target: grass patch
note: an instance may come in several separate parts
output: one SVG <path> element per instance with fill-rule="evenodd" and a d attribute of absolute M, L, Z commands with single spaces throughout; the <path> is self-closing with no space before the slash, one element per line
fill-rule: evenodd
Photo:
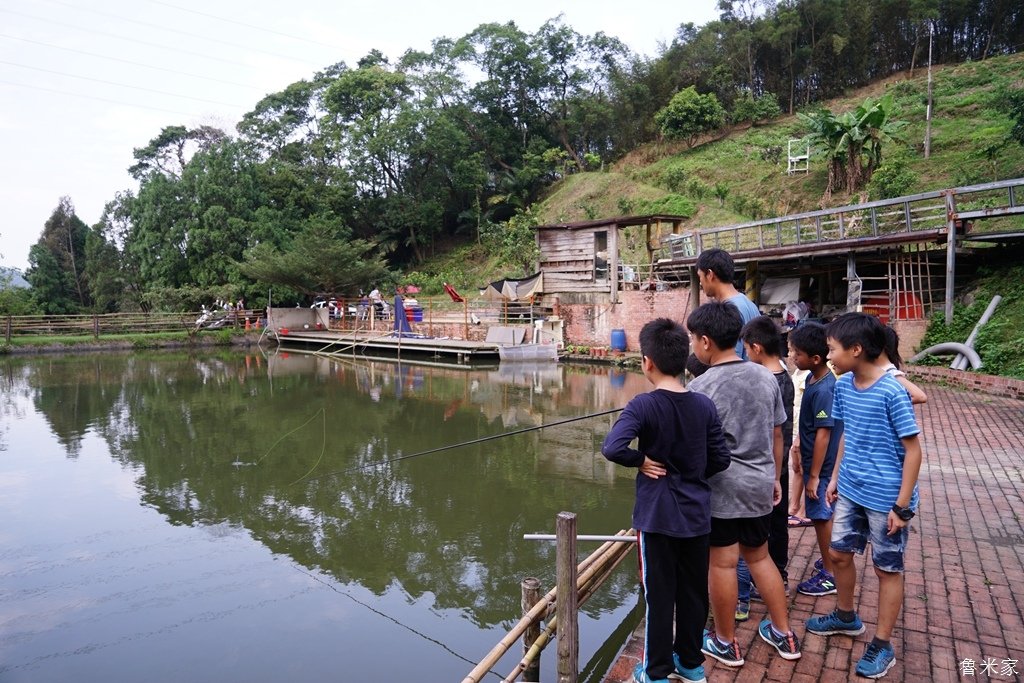
<path fill-rule="evenodd" d="M 204 344 L 229 345 L 238 333 L 232 330 L 202 331 L 195 337 L 184 331 L 178 332 L 137 333 L 117 335 L 102 335 L 98 339 L 90 335 L 60 335 L 12 336 L 11 342 L 0 344 L 0 353 L 13 353 L 20 349 L 55 350 L 66 348 L 70 350 L 83 347 L 91 348 L 108 346 L 114 348 L 153 349 L 166 346 L 189 345 L 200 341 Z"/>

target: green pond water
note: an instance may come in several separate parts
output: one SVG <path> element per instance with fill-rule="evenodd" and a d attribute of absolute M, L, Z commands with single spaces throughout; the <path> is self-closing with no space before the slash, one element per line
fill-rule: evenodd
<path fill-rule="evenodd" d="M 607 462 L 598 450 L 614 416 L 599 417 L 374 467 L 375 463 L 437 447 L 618 407 L 647 387 L 642 376 L 589 367 L 439 367 L 361 358 L 330 360 L 302 354 L 221 353 L 205 355 L 166 353 L 1 359 L 0 381 L 0 681 L 460 681 L 520 617 L 520 580 L 535 575 L 548 590 L 555 578 L 555 544 L 521 539 L 525 532 L 552 532 L 558 511 L 577 512 L 580 533 L 607 534 L 629 527 L 634 474 Z M 639 619 L 634 562 L 630 557 L 582 610 L 580 660 L 584 680 L 597 680 Z M 543 680 L 554 679 L 555 649 L 544 653 Z M 504 677 L 521 655 L 518 647 L 494 669 Z M 597 546 L 583 543 L 580 556 Z"/>

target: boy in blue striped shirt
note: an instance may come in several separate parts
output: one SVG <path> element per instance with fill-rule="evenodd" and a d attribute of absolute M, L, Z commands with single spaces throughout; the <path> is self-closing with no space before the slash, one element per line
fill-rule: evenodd
<path fill-rule="evenodd" d="M 904 585 L 903 572 L 909 522 L 918 504 L 917 480 L 922 459 L 918 427 L 908 394 L 900 384 L 875 363 L 886 344 L 884 327 L 874 315 L 849 312 L 827 325 L 828 358 L 842 375 L 837 379 L 833 404 L 833 418 L 843 424 L 844 440 L 825 496 L 834 507 L 833 528 L 829 554 L 835 570 L 838 606 L 831 614 L 809 618 L 806 631 L 822 635 L 862 633 L 865 629 L 853 606 L 857 578 L 852 553 L 863 554 L 868 540 L 872 542 L 872 561 L 879 580 L 878 619 L 877 632 L 855 668 L 858 675 L 870 678 L 882 678 L 896 662 L 890 637 L 903 602 Z"/>

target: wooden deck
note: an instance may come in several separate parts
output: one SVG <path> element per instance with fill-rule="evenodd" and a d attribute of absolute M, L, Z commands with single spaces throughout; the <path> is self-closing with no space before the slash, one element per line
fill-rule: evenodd
<path fill-rule="evenodd" d="M 398 337 L 389 332 L 385 334 L 362 331 L 327 330 L 323 331 L 305 330 L 290 330 L 287 335 L 277 335 L 272 331 L 269 336 L 276 339 L 282 347 L 296 347 L 326 355 L 339 355 L 370 351 L 385 352 L 390 355 L 414 354 L 418 356 L 446 357 L 460 363 L 476 360 L 498 360 L 498 344 L 486 342 L 436 338 Z"/>

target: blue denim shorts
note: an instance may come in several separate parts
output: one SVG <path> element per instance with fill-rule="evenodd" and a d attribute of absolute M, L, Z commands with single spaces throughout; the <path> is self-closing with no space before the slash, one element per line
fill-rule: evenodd
<path fill-rule="evenodd" d="M 805 495 L 805 514 L 808 519 L 819 521 L 827 521 L 832 519 L 834 511 L 832 507 L 827 504 L 825 492 L 830 481 L 827 479 L 819 479 L 818 492 L 818 497 L 817 501 Z M 810 478 L 806 471 L 803 475 L 803 480 L 805 487 Z"/>
<path fill-rule="evenodd" d="M 878 570 L 893 573 L 902 573 L 904 569 L 904 558 L 909 532 L 909 524 L 892 536 L 887 535 L 888 521 L 888 512 L 881 512 L 868 509 L 840 496 L 834 505 L 834 511 L 831 544 L 831 548 L 839 552 L 863 554 L 869 539 L 872 545 L 872 562 Z"/>

